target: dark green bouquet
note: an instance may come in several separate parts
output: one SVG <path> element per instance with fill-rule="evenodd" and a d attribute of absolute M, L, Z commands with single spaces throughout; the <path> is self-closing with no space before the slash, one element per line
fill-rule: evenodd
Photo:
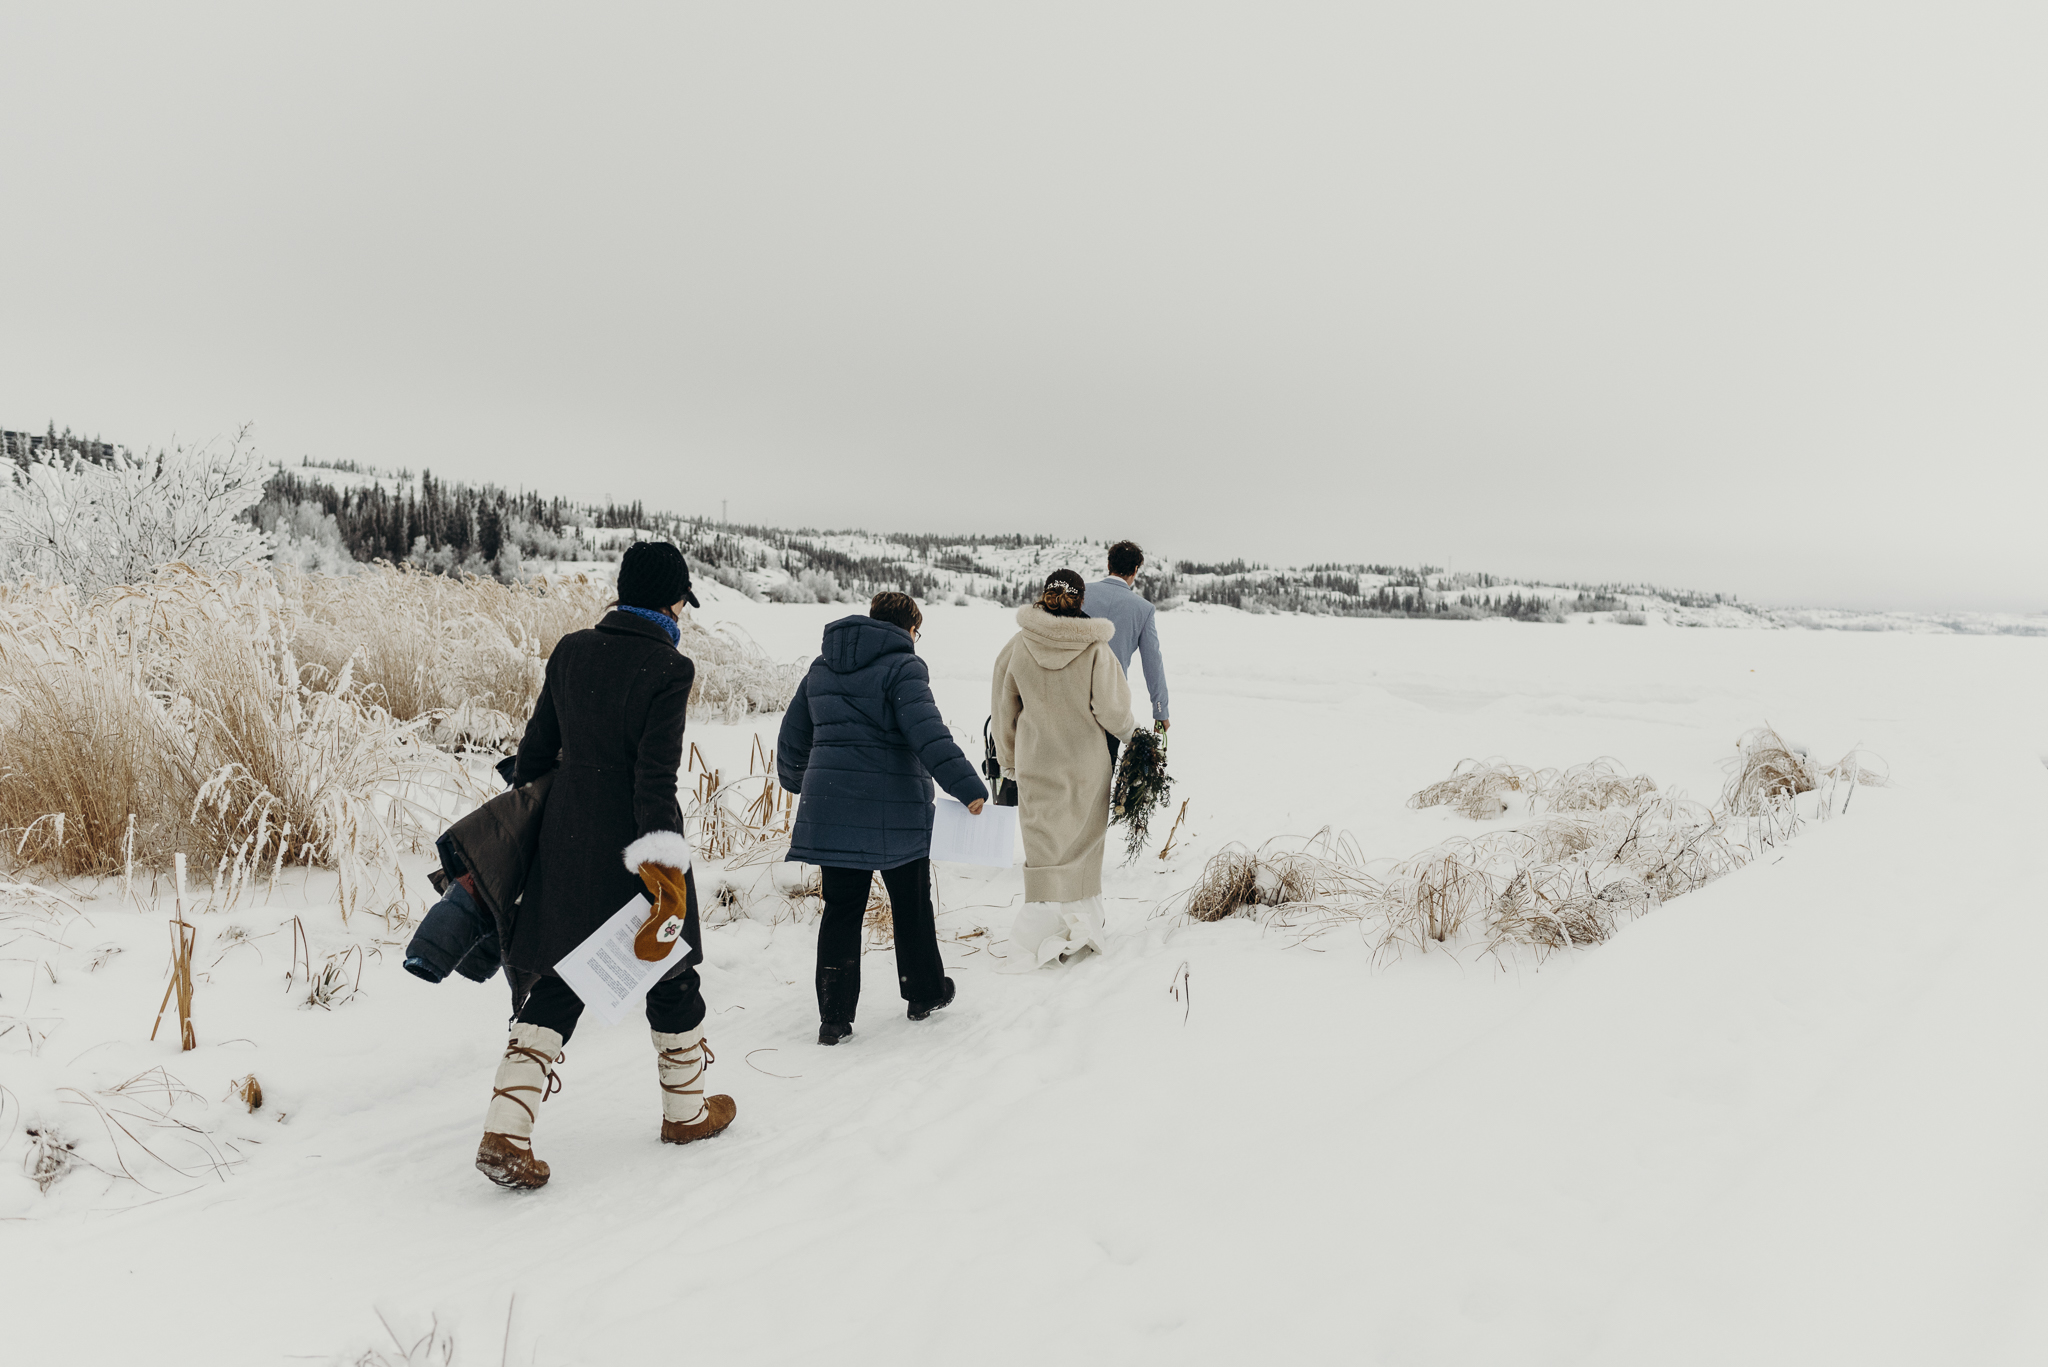
<path fill-rule="evenodd" d="M 1126 825 L 1126 863 L 1132 862 L 1143 850 L 1149 835 L 1149 822 L 1152 815 L 1168 804 L 1168 795 L 1173 781 L 1166 769 L 1166 743 L 1162 733 L 1140 729 L 1122 749 L 1112 788 L 1112 823 Z"/>

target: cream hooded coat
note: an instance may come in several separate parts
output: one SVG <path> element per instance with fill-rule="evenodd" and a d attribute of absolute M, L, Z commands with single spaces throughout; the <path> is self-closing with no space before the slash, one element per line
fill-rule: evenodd
<path fill-rule="evenodd" d="M 1017 612 L 1020 633 L 1004 647 L 994 667 L 991 711 L 998 758 L 1006 770 L 1014 771 L 1019 793 L 1019 820 L 1025 848 L 1025 902 L 1072 902 L 1100 895 L 1102 862 L 1108 822 L 1111 776 L 1105 733 L 1127 741 L 1135 729 L 1127 678 L 1109 647 L 1115 625 L 1106 619 L 1056 617 L 1034 603 Z"/>

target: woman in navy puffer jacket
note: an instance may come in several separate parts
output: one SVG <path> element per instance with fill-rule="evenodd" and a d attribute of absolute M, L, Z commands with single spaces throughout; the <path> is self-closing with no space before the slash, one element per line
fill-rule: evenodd
<path fill-rule="evenodd" d="M 954 999 L 954 983 L 944 974 L 934 926 L 929 860 L 934 780 L 978 814 L 988 791 L 946 727 L 931 692 L 927 667 L 914 653 L 922 614 L 909 595 L 887 592 L 874 596 L 868 617 L 846 617 L 825 628 L 821 653 L 789 704 L 776 749 L 781 787 L 801 795 L 789 860 L 821 865 L 823 898 L 816 975 L 821 1044 L 834 1045 L 851 1033 L 859 993 L 860 940 L 873 873 L 881 872 L 891 905 L 900 991 L 912 1020 L 922 1020 Z"/>

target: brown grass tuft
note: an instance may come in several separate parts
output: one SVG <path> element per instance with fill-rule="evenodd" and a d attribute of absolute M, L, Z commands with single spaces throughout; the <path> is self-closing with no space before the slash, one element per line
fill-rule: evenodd
<path fill-rule="evenodd" d="M 1434 806 L 1448 806 L 1460 814 L 1475 820 L 1494 819 L 1507 811 L 1508 804 L 1502 795 L 1506 793 L 1535 793 L 1546 771 L 1540 772 L 1496 758 L 1487 760 L 1464 759 L 1455 766 L 1451 776 L 1413 794 L 1408 801 L 1409 807 L 1417 810 Z"/>
<path fill-rule="evenodd" d="M 1616 760 L 1604 757 L 1562 770 L 1529 768 L 1498 759 L 1460 761 L 1449 777 L 1413 794 L 1407 802 L 1411 810 L 1443 805 L 1473 820 L 1491 820 L 1508 811 L 1507 793 L 1525 794 L 1531 810 L 1596 811 L 1619 806 L 1632 806 L 1658 785 L 1648 775 L 1630 774 Z"/>

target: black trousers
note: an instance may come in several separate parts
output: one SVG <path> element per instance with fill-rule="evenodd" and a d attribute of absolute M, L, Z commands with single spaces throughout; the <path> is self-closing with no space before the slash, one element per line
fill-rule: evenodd
<path fill-rule="evenodd" d="M 1113 782 L 1120 750 L 1120 743 L 1118 738 L 1105 732 Z"/>
<path fill-rule="evenodd" d="M 648 1022 L 653 1030 L 665 1033 L 683 1033 L 699 1027 L 706 1014 L 697 968 L 693 965 L 656 983 L 648 992 L 645 1005 Z M 555 1030 L 567 1043 L 584 1008 L 584 1003 L 562 979 L 549 972 L 538 981 L 513 1019 Z"/>
<path fill-rule="evenodd" d="M 854 1019 L 860 988 L 861 938 L 873 872 L 866 870 L 825 867 L 821 871 L 824 908 L 819 930 L 816 987 L 821 1021 L 850 1024 Z M 930 1000 L 943 995 L 943 963 L 936 940 L 929 860 L 922 858 L 880 872 L 891 903 L 899 992 L 905 1001 Z"/>

